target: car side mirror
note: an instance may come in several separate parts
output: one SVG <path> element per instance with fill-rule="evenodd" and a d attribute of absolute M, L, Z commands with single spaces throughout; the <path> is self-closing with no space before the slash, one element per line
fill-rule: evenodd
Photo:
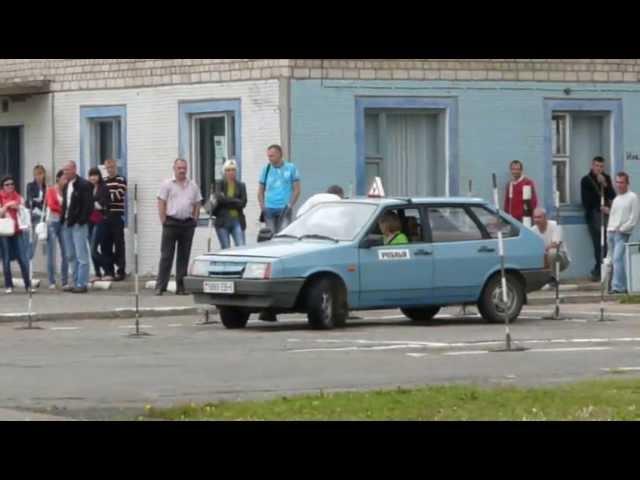
<path fill-rule="evenodd" d="M 368 234 L 362 241 L 360 247 L 368 249 L 374 247 L 381 246 L 384 244 L 383 239 L 381 235 L 372 234 Z"/>

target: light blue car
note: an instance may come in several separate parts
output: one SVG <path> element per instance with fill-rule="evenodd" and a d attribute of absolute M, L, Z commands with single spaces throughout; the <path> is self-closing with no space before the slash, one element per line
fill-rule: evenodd
<path fill-rule="evenodd" d="M 476 304 L 483 318 L 490 322 L 513 321 L 517 318 L 529 292 L 537 290 L 551 280 L 551 272 L 544 269 L 544 243 L 540 237 L 506 214 L 499 217 L 494 209 L 481 198 L 356 198 L 318 204 L 269 241 L 257 245 L 218 251 L 199 256 L 192 262 L 185 284 L 186 290 L 193 294 L 196 302 L 216 305 L 225 328 L 245 328 L 251 313 L 264 311 L 269 313 L 302 312 L 307 314 L 310 326 L 315 329 L 328 329 L 345 324 L 349 311 L 398 308 L 410 319 L 417 322 L 428 322 L 446 305 Z M 399 219 L 408 244 L 384 245 L 378 219 L 386 212 L 393 212 Z M 503 233 L 507 279 L 508 302 L 503 304 L 497 234 L 500 229 Z"/>

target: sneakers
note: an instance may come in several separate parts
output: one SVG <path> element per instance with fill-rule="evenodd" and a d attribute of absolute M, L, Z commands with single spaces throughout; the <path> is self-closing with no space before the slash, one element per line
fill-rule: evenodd
<path fill-rule="evenodd" d="M 62 290 L 65 292 L 71 292 L 73 289 L 73 287 L 69 285 L 63 285 Z"/>
<path fill-rule="evenodd" d="M 13 289 L 11 288 L 7 288 L 5 291 L 6 294 L 11 294 L 13 293 Z"/>
<path fill-rule="evenodd" d="M 48 286 L 49 290 L 54 290 L 56 289 L 56 285 L 54 284 L 52 284 Z"/>
<path fill-rule="evenodd" d="M 87 287 L 76 287 L 71 290 L 72 293 L 79 293 L 77 294 L 83 293 L 87 293 L 88 291 Z"/>

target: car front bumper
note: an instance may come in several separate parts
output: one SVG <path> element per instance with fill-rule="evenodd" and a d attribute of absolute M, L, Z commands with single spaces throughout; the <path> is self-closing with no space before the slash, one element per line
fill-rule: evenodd
<path fill-rule="evenodd" d="M 525 289 L 526 293 L 533 292 L 539 290 L 546 284 L 550 282 L 552 278 L 552 272 L 547 269 L 537 269 L 533 270 L 520 270 L 520 272 L 523 276 L 525 280 Z"/>
<path fill-rule="evenodd" d="M 237 279 L 223 279 L 219 278 L 187 276 L 184 280 L 185 290 L 194 295 L 195 303 L 210 304 L 218 306 L 235 306 L 258 310 L 263 309 L 290 309 L 294 308 L 300 291 L 304 283 L 304 278 L 259 280 Z M 205 281 L 234 281 L 235 294 L 219 294 L 205 293 L 202 286 Z"/>

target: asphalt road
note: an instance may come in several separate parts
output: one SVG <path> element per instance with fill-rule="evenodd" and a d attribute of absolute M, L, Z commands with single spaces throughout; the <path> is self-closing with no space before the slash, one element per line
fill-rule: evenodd
<path fill-rule="evenodd" d="M 561 321 L 541 319 L 551 311 L 549 307 L 532 307 L 524 311 L 521 318 L 510 328 L 515 346 L 527 347 L 528 351 L 513 353 L 491 351 L 504 346 L 504 325 L 491 325 L 474 316 L 461 317 L 459 308 L 444 310 L 432 325 L 414 325 L 397 311 L 358 312 L 345 328 L 331 331 L 311 331 L 301 315 L 283 316 L 279 323 L 250 322 L 245 330 L 226 330 L 218 323 L 200 326 L 201 317 L 143 318 L 142 330 L 152 335 L 132 338 L 132 320 L 85 320 L 39 323 L 41 330 L 18 330 L 16 324 L 0 324 L 0 408 L 33 411 L 83 419 L 124 419 L 141 412 L 145 405 L 167 406 L 175 403 L 254 398 L 326 390 L 363 389 L 450 383 L 537 385 L 640 373 L 640 315 L 638 306 L 608 306 L 607 314 L 616 321 L 598 323 L 598 304 L 562 306 L 569 319 Z"/>

